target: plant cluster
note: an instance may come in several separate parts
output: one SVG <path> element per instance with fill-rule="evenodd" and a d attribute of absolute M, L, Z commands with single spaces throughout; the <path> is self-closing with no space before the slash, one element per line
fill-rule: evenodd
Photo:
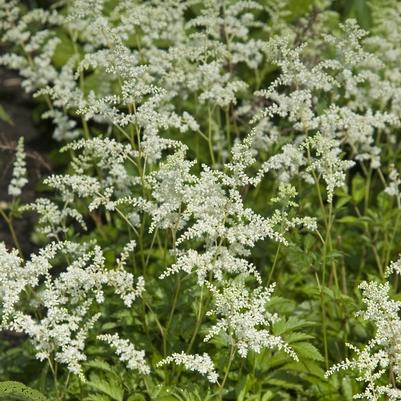
<path fill-rule="evenodd" d="M 18 141 L 7 198 L 0 201 L 0 212 L 13 244 L 0 243 L 0 379 L 21 381 L 34 391 L 10 381 L 0 393 L 26 394 L 27 399 L 40 399 L 39 389 L 52 401 L 237 400 L 243 401 L 318 400 L 401 400 L 401 354 L 399 289 L 401 216 L 400 146 L 398 139 L 401 119 L 401 6 L 397 1 L 371 0 L 369 30 L 362 29 L 354 18 L 343 20 L 330 0 L 244 0 L 64 0 L 47 7 L 30 9 L 20 0 L 0 0 L 0 35 L 6 50 L 0 56 L 0 65 L 19 72 L 24 90 L 32 95 L 42 118 L 50 124 L 59 168 L 36 185 L 36 199 L 26 202 L 23 192 L 29 180 L 23 137 Z M 29 239 L 36 249 L 29 256 L 18 238 L 18 220 L 30 212 L 37 218 Z"/>

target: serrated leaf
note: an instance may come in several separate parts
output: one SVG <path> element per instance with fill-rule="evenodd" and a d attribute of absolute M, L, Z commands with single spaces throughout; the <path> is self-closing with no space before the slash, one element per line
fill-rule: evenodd
<path fill-rule="evenodd" d="M 116 401 L 123 401 L 124 395 L 124 390 L 122 384 L 109 375 L 102 375 L 102 376 L 95 374 L 91 374 L 90 379 L 87 384 L 91 387 L 98 391 L 107 395 L 111 398 Z"/>
<path fill-rule="evenodd" d="M 292 347 L 297 354 L 300 359 L 310 359 L 318 361 L 323 361 L 324 359 L 320 352 L 319 351 L 313 344 L 305 342 L 300 342 L 292 344 Z"/>
<path fill-rule="evenodd" d="M 20 401 L 47 401 L 46 397 L 38 391 L 27 386 L 22 383 L 13 381 L 7 381 L 3 382 L 0 382 L 0 399 L 8 399 L 13 398 Z"/>
<path fill-rule="evenodd" d="M 273 333 L 276 335 L 281 335 L 286 333 L 290 331 L 294 331 L 301 328 L 306 327 L 308 327 L 315 324 L 304 320 L 299 319 L 292 317 L 291 317 L 287 320 L 281 319 L 273 325 Z"/>
<path fill-rule="evenodd" d="M 302 372 L 315 376 L 321 379 L 324 378 L 324 371 L 315 361 L 311 360 L 306 360 L 308 361 L 296 362 L 291 362 L 285 365 L 283 368 L 295 371 Z"/>
<path fill-rule="evenodd" d="M 291 343 L 298 342 L 313 339 L 314 337 L 314 336 L 300 332 L 293 332 L 295 333 L 291 333 L 285 336 L 285 339 L 288 344 L 293 344 Z"/>

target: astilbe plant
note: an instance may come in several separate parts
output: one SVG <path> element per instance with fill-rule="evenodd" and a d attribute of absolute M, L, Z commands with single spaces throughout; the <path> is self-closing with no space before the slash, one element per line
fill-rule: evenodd
<path fill-rule="evenodd" d="M 55 384 L 51 387 L 44 369 L 42 384 L 54 399 L 87 400 L 181 399 L 176 390 L 202 399 L 279 400 L 345 399 L 349 395 L 324 369 L 340 357 L 337 322 L 346 322 L 345 338 L 354 320 L 348 316 L 347 251 L 340 248 L 348 232 L 335 224 L 339 214 L 356 213 L 362 224 L 355 225 L 366 243 L 360 256 L 369 268 L 376 264 L 382 277 L 384 263 L 395 250 L 399 213 L 392 234 L 384 233 L 385 241 L 381 248 L 373 243 L 382 231 L 369 223 L 378 217 L 369 208 L 374 187 L 380 207 L 393 195 L 400 209 L 399 180 L 393 148 L 400 121 L 400 80 L 397 62 L 400 35 L 382 20 L 388 17 L 395 28 L 401 19 L 390 6 L 373 12 L 375 27 L 371 36 L 352 19 L 339 23 L 330 1 L 309 1 L 303 15 L 292 16 L 290 1 L 205 1 L 67 0 L 46 9 L 27 10 L 23 2 L 0 0 L 0 30 L 7 49 L 0 57 L 0 65 L 19 71 L 23 88 L 41 104 L 42 118 L 52 121 L 54 138 L 66 163 L 64 171 L 50 174 L 43 180 L 42 195 L 25 203 L 22 189 L 27 183 L 23 138 L 19 140 L 8 193 L 11 201 L 0 205 L 17 250 L 0 243 L 0 290 L 1 330 L 21 334 L 30 342 L 29 352 L 49 368 Z M 375 323 L 377 335 L 362 350 L 352 345 L 357 357 L 335 366 L 328 373 L 348 368 L 359 370 L 366 387 L 356 397 L 372 400 L 399 399 L 398 302 L 388 299 L 389 285 L 366 281 L 360 286 L 366 310 L 360 316 Z M 37 250 L 25 258 L 12 223 L 23 212 L 35 212 L 37 220 L 32 238 Z M 362 195 L 356 190 L 356 170 L 367 179 Z M 350 283 L 365 273 L 351 267 L 348 272 Z M 342 222 L 355 221 L 346 214 Z"/>

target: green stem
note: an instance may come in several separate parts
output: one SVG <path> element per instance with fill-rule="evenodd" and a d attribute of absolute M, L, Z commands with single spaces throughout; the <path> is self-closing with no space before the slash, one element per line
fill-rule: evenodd
<path fill-rule="evenodd" d="M 57 368 L 57 364 L 55 361 L 53 365 L 53 361 L 52 360 L 49 356 L 48 360 L 49 366 L 52 373 L 54 384 L 56 395 L 56 399 L 57 401 L 61 401 L 60 396 L 59 389 Z"/>
<path fill-rule="evenodd" d="M 203 296 L 204 288 L 202 285 L 200 298 L 199 303 L 199 305 L 196 322 L 194 331 L 192 335 L 191 339 L 187 348 L 186 353 L 189 354 L 191 350 L 195 340 L 200 328 L 202 320 L 205 314 L 203 311 Z"/>
<path fill-rule="evenodd" d="M 273 265 L 269 274 L 267 285 L 268 286 L 270 285 L 273 275 L 277 262 L 279 253 L 281 248 L 281 242 L 280 242 L 277 247 L 277 248 L 274 259 L 273 264 Z"/>
<path fill-rule="evenodd" d="M 322 331 L 324 347 L 324 353 L 326 369 L 329 367 L 328 354 L 327 332 L 326 311 L 324 292 L 323 289 L 326 284 L 326 268 L 327 262 L 328 244 L 331 248 L 331 237 L 332 215 L 332 203 L 329 204 L 329 209 L 328 214 L 324 205 L 319 183 L 319 179 L 316 175 L 312 169 L 312 173 L 314 180 L 318 196 L 319 202 L 325 225 L 326 233 L 323 245 L 322 266 L 322 284 L 318 281 L 320 296 L 321 313 L 322 325 Z M 309 147 L 307 149 L 309 163 L 311 159 Z"/>
<path fill-rule="evenodd" d="M 326 370 L 329 368 L 328 355 L 327 332 L 326 313 L 324 301 L 324 294 L 323 289 L 319 281 L 318 276 L 316 273 L 316 278 L 320 295 L 321 313 L 322 326 L 323 342 L 324 351 L 325 363 Z"/>
<path fill-rule="evenodd" d="M 0 214 L 3 218 L 7 225 L 13 240 L 14 244 L 18 251 L 21 258 L 24 258 L 23 252 L 18 239 L 12 223 L 12 217 L 7 215 L 1 207 L 0 208 Z"/>
<path fill-rule="evenodd" d="M 228 377 L 232 363 L 234 358 L 235 352 L 235 346 L 234 342 L 232 342 L 230 352 L 229 358 L 226 369 L 225 374 L 223 380 L 220 385 L 220 390 L 219 399 L 222 401 L 223 399 L 223 395 L 224 387 Z"/>
<path fill-rule="evenodd" d="M 178 298 L 181 286 L 181 279 L 179 276 L 176 285 L 175 291 L 171 308 L 166 326 L 164 330 L 163 343 L 163 351 L 165 357 L 167 354 L 167 340 L 168 334 L 172 321 L 177 304 L 178 300 Z"/>
<path fill-rule="evenodd" d="M 208 109 L 208 143 L 210 155 L 212 163 L 212 165 L 215 165 L 215 160 L 213 148 L 212 135 L 212 122 L 211 109 L 209 104 Z"/>

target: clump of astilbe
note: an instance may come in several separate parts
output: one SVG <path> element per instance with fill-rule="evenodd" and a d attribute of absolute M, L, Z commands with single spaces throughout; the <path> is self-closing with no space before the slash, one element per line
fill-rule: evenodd
<path fill-rule="evenodd" d="M 161 169 L 153 175 L 153 180 L 156 190 L 157 202 L 153 210 L 160 210 L 169 214 L 163 216 L 164 220 L 169 216 L 171 221 L 175 222 L 174 230 L 179 229 L 176 242 L 177 261 L 163 273 L 162 277 L 181 271 L 189 273 L 196 271 L 199 285 L 203 285 L 206 277 L 210 272 L 214 279 L 221 280 L 224 276 L 224 272 L 238 274 L 250 274 L 260 278 L 254 266 L 243 258 L 250 254 L 250 249 L 255 246 L 256 242 L 268 238 L 286 244 L 284 233 L 297 226 L 303 226 L 313 230 L 317 227 L 312 219 L 306 218 L 289 218 L 286 213 L 274 213 L 272 217 L 263 217 L 244 205 L 240 190 L 244 183 L 241 176 L 236 175 L 241 167 L 235 168 L 231 166 L 235 174 L 226 174 L 217 170 L 212 170 L 205 165 L 199 176 L 190 175 L 189 171 L 191 164 L 185 161 L 181 155 L 171 159 L 175 164 L 161 165 Z M 168 171 L 172 180 L 167 180 L 172 190 L 161 193 L 159 189 Z M 194 241 L 200 245 L 200 249 L 185 249 L 185 243 Z M 159 224 L 160 213 L 156 211 L 153 216 L 153 226 Z M 172 204 L 170 194 L 176 192 Z"/>
<path fill-rule="evenodd" d="M 218 380 L 218 374 L 216 373 L 214 365 L 210 357 L 206 352 L 201 355 L 197 354 L 192 355 L 182 352 L 180 353 L 175 353 L 165 358 L 156 365 L 160 367 L 173 362 L 178 365 L 183 365 L 185 369 L 192 371 L 196 371 L 203 375 L 206 375 L 208 380 L 212 383 L 216 383 Z"/>
<path fill-rule="evenodd" d="M 54 29 L 42 29 L 45 27 L 53 28 L 61 24 L 62 19 L 56 11 L 50 11 L 42 9 L 35 9 L 25 13 L 18 7 L 19 1 L 10 0 L 2 0 L 0 3 L 0 32 L 2 35 L 2 42 L 18 47 L 18 51 L 22 51 L 24 55 L 20 55 L 13 53 L 9 53 L 3 54 L 0 58 L 0 64 L 10 68 L 18 70 L 23 79 L 22 85 L 28 92 L 32 92 L 45 86 L 56 78 L 57 74 L 57 70 L 52 63 L 52 58 L 56 48 L 60 41 L 56 36 Z M 37 30 L 37 26 L 41 27 L 41 30 Z"/>
<path fill-rule="evenodd" d="M 233 160 L 227 167 L 227 173 L 203 166 L 203 170 L 199 176 L 192 175 L 190 171 L 192 164 L 184 159 L 183 149 L 169 158 L 169 162 L 160 166 L 160 170 L 152 174 L 151 186 L 156 203 L 152 208 L 152 226 L 173 229 L 177 231 L 177 240 L 174 248 L 176 261 L 161 274 L 160 279 L 181 272 L 189 274 L 196 273 L 198 285 L 202 287 L 211 285 L 217 292 L 220 282 L 227 283 L 227 277 L 252 276 L 261 284 L 262 279 L 255 265 L 247 260 L 253 246 L 260 240 L 267 238 L 286 244 L 284 234 L 295 227 L 303 226 L 312 231 L 316 229 L 316 221 L 307 217 L 290 218 L 287 212 L 289 207 L 297 206 L 291 199 L 297 195 L 294 187 L 280 186 L 279 199 L 287 199 L 285 207 L 275 211 L 271 217 L 264 217 L 245 207 L 243 198 L 239 192 L 241 188 L 251 183 L 251 179 L 245 174 L 245 169 L 256 162 L 254 157 L 246 152 L 246 144 L 243 148 L 239 143 L 233 151 Z M 198 246 L 189 248 L 185 244 L 195 242 Z M 242 348 L 246 347 L 246 338 L 243 338 Z M 247 316 L 238 315 L 238 320 L 242 316 L 246 322 Z M 268 347 L 270 343 L 266 340 L 263 344 Z M 251 349 L 256 350 L 257 346 L 249 345 Z M 248 291 L 244 285 L 243 291 Z M 261 336 L 267 336 L 266 332 Z"/>
<path fill-rule="evenodd" d="M 22 136 L 18 142 L 16 152 L 15 160 L 13 165 L 12 178 L 8 187 L 8 194 L 13 197 L 20 196 L 22 192 L 22 188 L 28 183 L 27 175 L 26 160 L 26 156 L 24 150 L 24 140 Z"/>
<path fill-rule="evenodd" d="M 373 65 L 381 65 L 376 56 L 364 50 L 360 43 L 365 34 L 351 19 L 342 26 L 343 35 L 339 37 L 328 35 L 323 37 L 329 52 L 334 47 L 336 58 L 320 57 L 317 62 L 308 60 L 305 45 L 293 48 L 287 38 L 279 37 L 270 40 L 266 49 L 272 61 L 280 67 L 281 75 L 266 89 L 256 93 L 268 101 L 268 106 L 255 115 L 254 122 L 279 117 L 284 123 L 282 131 L 286 137 L 285 128 L 289 123 L 292 128 L 289 132 L 296 133 L 295 141 L 301 141 L 305 137 L 319 131 L 322 136 L 331 140 L 337 140 L 341 147 L 348 146 L 351 150 L 351 159 L 370 162 L 372 168 L 378 168 L 380 164 L 380 150 L 375 143 L 375 133 L 388 127 L 398 125 L 398 120 L 394 114 L 381 111 L 375 98 L 367 95 L 364 86 L 371 84 L 373 91 L 384 80 L 378 73 L 374 84 L 368 78 L 365 70 L 359 71 L 359 64 L 363 62 Z M 322 96 L 329 99 L 325 107 L 321 101 Z M 358 101 L 359 97 L 364 97 L 364 102 Z"/>
<path fill-rule="evenodd" d="M 357 380 L 363 383 L 365 391 L 353 397 L 372 401 L 387 400 L 401 400 L 401 391 L 399 387 L 401 382 L 401 340 L 399 335 L 401 328 L 401 321 L 399 315 L 401 308 L 401 303 L 390 296 L 390 286 L 388 282 L 383 283 L 371 282 L 364 282 L 360 284 L 365 309 L 357 313 L 363 320 L 373 323 L 375 330 L 375 335 L 362 350 L 350 344 L 347 345 L 355 352 L 355 358 L 347 359 L 329 369 L 326 376 L 342 370 L 354 371 L 357 375 Z M 394 272 L 400 275 L 400 260 L 391 263 L 386 272 L 388 275 Z"/>
<path fill-rule="evenodd" d="M 68 231 L 68 222 L 72 219 L 78 222 L 82 228 L 86 230 L 84 211 L 77 208 L 77 201 L 84 199 L 88 201 L 88 210 L 92 211 L 102 205 L 108 210 L 116 210 L 115 199 L 119 199 L 130 194 L 135 186 L 140 182 L 140 178 L 128 174 L 126 163 L 136 163 L 134 159 L 139 155 L 130 145 L 119 143 L 112 139 L 98 137 L 87 140 L 77 140 L 62 148 L 61 151 L 74 151 L 71 164 L 73 174 L 55 175 L 48 176 L 43 182 L 58 193 L 61 197 L 62 205 L 41 197 L 28 205 L 24 206 L 24 210 L 32 210 L 39 214 L 38 229 L 45 234 L 57 238 Z"/>
<path fill-rule="evenodd" d="M 256 267 L 246 259 L 257 241 L 267 238 L 286 244 L 285 233 L 296 226 L 305 226 L 310 229 L 317 229 L 314 219 L 296 217 L 291 219 L 286 212 L 286 207 L 279 211 L 274 212 L 272 217 L 263 217 L 245 206 L 240 191 L 244 184 L 244 174 L 238 174 L 245 164 L 252 163 L 253 159 L 248 160 L 236 168 L 235 163 L 241 163 L 241 159 L 234 160 L 230 168 L 235 174 L 226 173 L 203 166 L 199 176 L 189 174 L 191 166 L 180 154 L 171 158 L 172 164 L 161 165 L 160 171 L 153 175 L 153 184 L 162 189 L 162 180 L 167 176 L 172 193 L 176 192 L 173 203 L 170 202 L 169 192 L 157 192 L 158 209 L 167 211 L 175 225 L 169 228 L 177 231 L 177 239 L 174 245 L 176 261 L 161 274 L 160 279 L 182 272 L 189 274 L 195 273 L 199 287 L 210 290 L 214 305 L 205 316 L 216 316 L 218 320 L 203 340 L 207 341 L 222 332 L 232 351 L 229 360 L 230 365 L 235 351 L 244 358 L 250 350 L 259 353 L 263 348 L 283 350 L 297 360 L 295 354 L 281 337 L 272 335 L 268 328 L 278 317 L 265 311 L 266 307 L 274 287 L 265 288 L 261 286 L 262 278 Z M 287 197 L 293 198 L 296 194 L 294 187 L 281 187 L 279 195 L 280 199 Z M 245 280 L 250 277 L 256 279 L 260 286 L 254 289 L 245 284 Z M 286 206 L 296 206 L 295 202 L 289 201 Z M 191 243 L 190 249 L 185 245 Z M 175 174 L 177 181 L 172 180 Z"/>
<path fill-rule="evenodd" d="M 41 249 L 38 254 L 32 254 L 29 260 L 24 263 L 15 251 L 8 252 L 4 244 L 0 242 L 0 290 L 1 328 L 25 334 L 31 339 L 38 360 L 48 360 L 52 368 L 55 369 L 54 362 L 65 364 L 68 370 L 84 379 L 81 363 L 86 360 L 85 347 L 89 332 L 102 314 L 93 312 L 93 305 L 105 302 L 104 287 L 110 286 L 122 300 L 126 307 L 130 307 L 135 299 L 141 295 L 144 289 L 144 283 L 141 276 L 135 286 L 132 274 L 125 271 L 121 262 L 117 269 L 109 270 L 105 268 L 105 259 L 100 247 L 69 242 L 52 242 Z M 64 257 L 67 267 L 59 274 L 53 273 L 55 257 Z M 133 249 L 131 244 L 126 251 Z M 127 258 L 124 251 L 123 257 Z"/>

